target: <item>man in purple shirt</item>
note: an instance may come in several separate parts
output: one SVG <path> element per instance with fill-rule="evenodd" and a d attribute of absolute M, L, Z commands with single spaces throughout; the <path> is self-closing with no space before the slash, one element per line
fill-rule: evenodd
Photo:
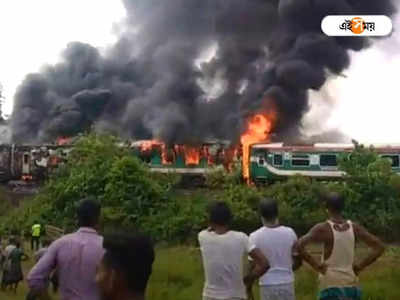
<path fill-rule="evenodd" d="M 95 281 L 96 270 L 104 254 L 103 245 L 103 238 L 97 233 L 96 229 L 98 225 L 101 209 L 100 205 L 94 199 L 86 199 L 81 201 L 77 211 L 78 222 L 80 227 L 78 231 L 74 233 L 66 235 L 52 243 L 45 254 L 33 268 L 27 278 L 30 289 L 39 294 L 46 288 L 46 284 L 49 276 L 54 269 L 57 269 L 59 288 L 62 300 L 100 300 L 99 291 Z"/>

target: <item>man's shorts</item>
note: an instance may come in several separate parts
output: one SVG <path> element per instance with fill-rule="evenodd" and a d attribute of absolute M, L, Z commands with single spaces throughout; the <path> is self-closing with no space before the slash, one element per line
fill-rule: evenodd
<path fill-rule="evenodd" d="M 268 285 L 264 285 L 260 286 L 260 299 L 263 300 L 295 300 L 295 294 L 294 283 L 290 283 L 288 284 Z"/>
<path fill-rule="evenodd" d="M 318 298 L 320 300 L 361 300 L 361 290 L 357 287 L 347 287 L 343 288 L 330 288 L 320 291 Z"/>

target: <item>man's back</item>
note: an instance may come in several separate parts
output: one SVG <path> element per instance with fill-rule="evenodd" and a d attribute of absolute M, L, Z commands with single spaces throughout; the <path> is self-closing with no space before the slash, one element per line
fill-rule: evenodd
<path fill-rule="evenodd" d="M 268 260 L 270 267 L 268 271 L 260 278 L 260 285 L 271 285 L 292 283 L 294 281 L 294 277 L 292 267 L 293 266 L 292 251 L 294 244 L 296 243 L 297 237 L 295 233 L 291 228 L 284 226 L 279 226 L 273 228 L 264 226 L 259 229 L 250 235 L 250 243 L 260 250 Z"/>
<path fill-rule="evenodd" d="M 35 237 L 39 237 L 41 233 L 41 225 L 37 223 L 35 223 L 32 227 L 32 236 Z"/>
<path fill-rule="evenodd" d="M 56 266 L 59 285 L 62 300 L 68 300 L 99 300 L 98 289 L 95 282 L 96 269 L 102 258 L 104 251 L 102 245 L 103 239 L 94 229 L 86 228 L 80 228 L 77 232 L 65 236 L 56 241 L 50 246 L 45 254 L 35 266 L 28 276 L 28 281 L 31 288 L 40 288 L 44 280 L 50 273 Z"/>
<path fill-rule="evenodd" d="M 320 275 L 320 281 L 321 289 L 332 287 L 349 287 L 356 286 L 358 281 L 356 275 L 353 270 L 355 243 L 355 234 L 354 234 L 352 222 L 348 221 L 340 224 L 328 220 L 325 227 L 328 232 L 325 237 L 325 251 L 329 251 L 329 253 L 324 253 L 324 261 L 327 267 L 327 271 L 324 275 Z M 331 246 L 328 249 L 327 245 Z"/>
<path fill-rule="evenodd" d="M 218 234 L 212 231 L 204 230 L 199 233 L 199 241 L 202 254 L 203 262 L 205 273 L 206 281 L 203 294 L 206 297 L 221 299 L 238 298 L 246 298 L 245 288 L 243 282 L 243 257 L 251 250 L 248 243 L 248 238 L 244 233 L 233 231 L 229 231 L 224 234 Z"/>
<path fill-rule="evenodd" d="M 328 214 L 328 221 L 316 225 L 304 236 L 298 242 L 298 249 L 304 260 L 308 262 L 320 275 L 320 289 L 318 299 L 324 300 L 331 299 L 361 299 L 361 294 L 358 284 L 358 273 L 374 262 L 384 253 L 384 245 L 377 237 L 371 234 L 362 226 L 347 220 L 343 216 L 343 211 L 345 207 L 345 200 L 342 194 L 334 193 L 328 193 L 320 199 L 325 203 L 326 210 Z M 364 242 L 364 243 L 373 250 L 359 262 L 355 262 L 355 244 L 357 240 Z M 324 244 L 324 252 L 323 259 L 318 261 L 306 249 L 307 245 L 318 244 L 320 243 Z"/>

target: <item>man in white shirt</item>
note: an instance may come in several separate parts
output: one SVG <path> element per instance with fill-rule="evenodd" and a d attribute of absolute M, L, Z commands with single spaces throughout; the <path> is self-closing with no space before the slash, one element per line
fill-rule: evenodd
<path fill-rule="evenodd" d="M 222 300 L 247 299 L 244 281 L 251 281 L 264 274 L 268 267 L 268 262 L 258 249 L 250 244 L 247 235 L 241 232 L 231 231 L 229 227 L 232 217 L 231 211 L 226 203 L 222 202 L 217 202 L 210 207 L 209 214 L 210 227 L 200 232 L 198 238 L 202 255 L 203 263 L 205 274 L 205 283 L 203 291 L 203 300 Z M 255 263 L 255 267 L 250 274 L 243 278 L 243 259 L 246 255 L 250 255 Z"/>
<path fill-rule="evenodd" d="M 258 248 L 267 259 L 270 267 L 266 273 L 259 279 L 260 291 L 260 300 L 295 300 L 294 281 L 294 275 L 293 271 L 301 266 L 301 257 L 297 251 L 297 237 L 292 228 L 280 225 L 278 217 L 278 205 L 276 201 L 272 199 L 264 199 L 260 202 L 259 209 L 263 225 L 261 228 L 251 234 L 249 239 L 251 244 Z M 250 282 L 247 289 L 251 289 L 251 284 Z"/>

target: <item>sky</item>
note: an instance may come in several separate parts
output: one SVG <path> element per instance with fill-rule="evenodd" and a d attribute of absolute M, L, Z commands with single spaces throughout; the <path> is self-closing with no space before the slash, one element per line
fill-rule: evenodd
<path fill-rule="evenodd" d="M 57 62 L 60 54 L 68 42 L 75 41 L 85 42 L 98 47 L 105 47 L 116 41 L 116 36 L 114 32 L 118 29 L 116 23 L 125 17 L 125 10 L 121 1 L 115 0 L 39 0 L 35 1 L 27 0 L 0 0 L 0 16 L 0 82 L 3 86 L 6 102 L 4 106 L 5 113 L 9 114 L 12 110 L 13 96 L 17 87 L 27 74 L 39 70 L 44 64 Z"/>
<path fill-rule="evenodd" d="M 14 94 L 17 87 L 28 73 L 39 71 L 44 64 L 57 62 L 60 54 L 68 42 L 75 41 L 85 42 L 97 47 L 104 48 L 116 41 L 116 35 L 118 24 L 126 15 L 121 1 L 113 0 L 0 0 L 0 17 L 0 80 L 6 100 L 3 106 L 4 113 L 11 114 Z M 341 77 L 330 80 L 320 93 L 311 92 L 311 108 L 304 121 L 304 132 L 312 134 L 319 133 L 323 130 L 338 129 L 350 137 L 366 143 L 400 143 L 400 105 L 399 96 L 400 82 L 399 78 L 400 61 L 400 34 L 394 33 L 392 37 L 379 42 L 373 47 L 360 53 L 352 53 L 352 64 L 349 70 L 345 71 L 346 78 Z M 394 20 L 394 29 L 400 28 L 400 17 Z"/>
<path fill-rule="evenodd" d="M 394 30 L 391 36 L 380 40 L 374 43 L 373 47 L 363 51 L 350 53 L 352 63 L 349 69 L 344 72 L 345 77 L 339 77 L 329 80 L 319 93 L 311 92 L 310 96 L 312 105 L 303 122 L 305 130 L 312 134 L 320 133 L 325 130 L 338 130 L 353 139 L 366 143 L 400 143 L 400 109 L 399 92 L 400 86 L 398 76 L 400 68 L 400 31 L 400 16 L 396 15 L 392 20 Z"/>

